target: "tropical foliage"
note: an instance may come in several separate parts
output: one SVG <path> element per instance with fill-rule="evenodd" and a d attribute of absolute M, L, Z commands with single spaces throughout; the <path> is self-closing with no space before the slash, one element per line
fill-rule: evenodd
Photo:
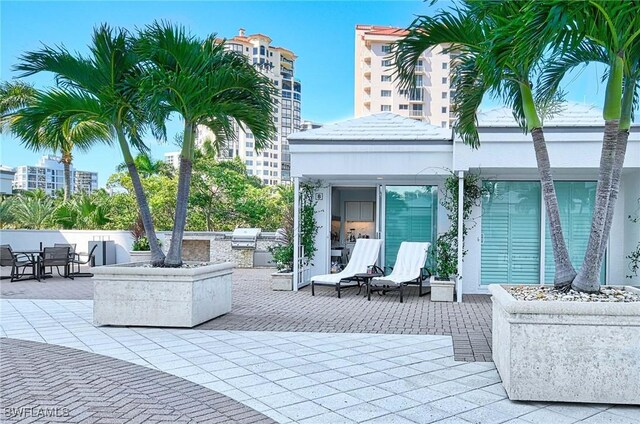
<path fill-rule="evenodd" d="M 497 97 L 513 110 L 514 117 L 524 131 L 531 133 L 543 191 L 543 196 L 551 235 L 555 266 L 555 286 L 563 290 L 573 288 L 580 291 L 595 292 L 599 291 L 599 274 L 608 239 L 624 161 L 633 105 L 640 78 L 640 2 L 544 0 L 538 1 L 462 1 L 459 5 L 431 16 L 418 16 L 408 29 L 408 34 L 393 47 L 398 79 L 404 87 L 412 88 L 415 83 L 415 70 L 422 51 L 440 46 L 453 57 L 452 70 L 453 110 L 458 116 L 453 128 L 467 145 L 479 147 L 476 112 L 486 95 Z M 576 271 L 570 260 L 564 239 L 549 157 L 543 131 L 544 118 L 554 113 L 562 96 L 560 84 L 564 76 L 575 67 L 592 62 L 601 62 L 607 66 L 607 81 L 603 111 L 604 130 L 602 154 L 595 207 L 589 241 L 582 266 Z"/>
<path fill-rule="evenodd" d="M 266 231 L 274 231 L 281 225 L 283 214 L 286 209 L 293 206 L 293 197 L 287 194 L 292 188 L 264 186 L 258 178 L 246 175 L 246 166 L 238 159 L 219 162 L 199 151 L 195 156 L 191 193 L 188 204 L 188 217 L 186 229 L 192 231 L 228 231 L 240 226 L 261 228 Z M 44 191 L 25 192 L 0 199 L 0 225 L 4 228 L 131 230 L 135 240 L 142 239 L 148 251 L 148 240 L 136 206 L 135 193 L 128 171 L 121 171 L 109 176 L 106 190 L 99 190 L 90 194 L 83 193 L 73 194 L 67 202 L 61 192 L 57 197 L 47 196 Z M 172 229 L 176 201 L 178 177 L 164 166 L 156 166 L 154 173 L 142 173 L 141 184 L 146 194 L 157 231 L 168 231 Z M 159 163 L 149 158 L 150 163 Z"/>

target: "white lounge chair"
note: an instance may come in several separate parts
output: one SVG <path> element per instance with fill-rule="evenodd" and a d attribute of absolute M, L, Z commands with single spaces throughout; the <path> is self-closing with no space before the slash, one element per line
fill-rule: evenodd
<path fill-rule="evenodd" d="M 368 300 L 370 300 L 371 291 L 380 291 L 384 292 L 398 290 L 400 291 L 400 302 L 403 303 L 403 296 L 404 286 L 408 284 L 417 284 L 420 288 L 420 296 L 429 292 L 423 293 L 423 282 L 429 277 L 424 268 L 428 253 L 430 243 L 424 242 L 402 242 L 399 249 L 394 267 L 389 275 L 380 277 L 373 277 L 368 288 Z"/>
<path fill-rule="evenodd" d="M 350 259 L 346 267 L 341 272 L 333 274 L 318 275 L 311 278 L 311 283 L 312 295 L 315 296 L 315 285 L 334 286 L 338 292 L 338 298 L 341 298 L 341 286 L 343 282 L 353 282 L 356 274 L 366 273 L 369 266 L 374 266 L 377 261 L 382 242 L 380 239 L 358 239 L 351 254 Z M 356 284 L 350 284 L 353 286 Z"/>

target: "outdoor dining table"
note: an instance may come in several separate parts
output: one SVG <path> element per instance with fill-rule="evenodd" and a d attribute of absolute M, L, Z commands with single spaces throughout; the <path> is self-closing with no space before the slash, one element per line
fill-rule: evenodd
<path fill-rule="evenodd" d="M 22 254 L 30 257 L 33 262 L 36 262 L 36 274 L 34 278 L 39 281 L 41 279 L 52 277 L 50 276 L 43 275 L 43 270 L 42 263 L 44 252 L 41 248 L 40 250 L 29 250 L 13 251 L 14 254 Z"/>

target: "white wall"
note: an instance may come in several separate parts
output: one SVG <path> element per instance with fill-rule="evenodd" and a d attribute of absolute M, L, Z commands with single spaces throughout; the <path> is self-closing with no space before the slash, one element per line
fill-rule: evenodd
<path fill-rule="evenodd" d="M 619 256 L 624 260 L 621 269 L 624 271 L 622 277 L 630 274 L 629 267 L 629 259 L 625 259 L 637 246 L 640 241 L 640 222 L 632 223 L 629 217 L 636 218 L 640 218 L 640 170 L 628 173 L 623 177 L 621 191 L 617 207 L 622 210 L 621 214 L 623 222 L 624 243 L 622 245 L 622 252 Z M 635 285 L 640 285 L 640 276 L 636 276 L 631 279 L 624 278 L 625 283 Z M 620 234 L 612 231 L 612 234 Z"/>
<path fill-rule="evenodd" d="M 88 252 L 88 242 L 94 240 L 111 240 L 115 242 L 116 250 L 116 263 L 122 263 L 129 262 L 129 253 L 133 240 L 130 232 L 126 231 L 108 231 L 86 230 L 0 230 L 0 244 L 10 244 L 13 250 L 34 250 L 39 248 L 40 241 L 43 243 L 43 247 L 52 246 L 56 243 L 76 243 L 76 252 Z"/>

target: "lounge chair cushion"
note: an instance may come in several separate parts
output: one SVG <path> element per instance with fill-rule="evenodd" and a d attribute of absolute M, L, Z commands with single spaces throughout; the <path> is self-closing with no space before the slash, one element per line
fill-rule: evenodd
<path fill-rule="evenodd" d="M 399 249 L 394 267 L 390 275 L 372 278 L 371 285 L 376 286 L 396 286 L 418 279 L 421 275 L 421 271 L 425 264 L 427 257 L 430 243 L 424 242 L 402 242 Z"/>
<path fill-rule="evenodd" d="M 368 267 L 374 265 L 377 261 L 382 242 L 380 239 L 358 239 L 355 245 L 349 261 L 346 267 L 341 272 L 333 274 L 318 275 L 311 278 L 311 282 L 318 283 L 335 284 L 345 279 L 349 279 L 360 273 L 366 273 Z"/>

